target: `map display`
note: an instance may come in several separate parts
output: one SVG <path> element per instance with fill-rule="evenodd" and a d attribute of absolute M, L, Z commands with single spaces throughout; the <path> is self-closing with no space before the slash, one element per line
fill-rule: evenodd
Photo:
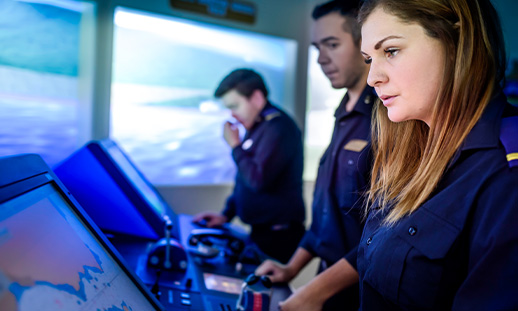
<path fill-rule="evenodd" d="M 79 219 L 59 193 L 50 184 L 0 205 L 0 311 L 56 311 L 60 310 L 77 311 L 119 311 L 154 310 L 153 306 L 131 279 Z"/>

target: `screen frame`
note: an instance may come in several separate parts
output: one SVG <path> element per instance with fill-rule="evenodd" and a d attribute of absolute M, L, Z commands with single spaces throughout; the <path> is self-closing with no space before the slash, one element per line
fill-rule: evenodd
<path fill-rule="evenodd" d="M 136 287 L 154 308 L 156 310 L 164 311 L 165 309 L 151 293 L 141 280 L 136 276 L 132 270 L 128 268 L 122 257 L 107 239 L 100 229 L 94 223 L 71 194 L 56 176 L 39 155 L 33 154 L 19 155 L 21 156 L 4 157 L 0 158 L 0 171 L 6 172 L 0 175 L 0 203 L 7 202 L 33 190 L 49 184 L 56 190 L 70 207 L 72 211 L 101 246 L 133 283 Z"/>
<path fill-rule="evenodd" d="M 105 234 L 116 236 L 129 236 L 147 239 L 155 241 L 165 236 L 166 223 L 172 224 L 171 237 L 179 239 L 178 216 L 157 190 L 142 173 L 119 145 L 109 138 L 99 140 L 91 140 L 54 167 L 54 172 L 68 188 Z"/>
<path fill-rule="evenodd" d="M 152 184 L 147 179 L 123 150 L 111 139 L 105 139 L 101 140 L 89 142 L 86 147 L 94 156 L 118 185 L 128 198 L 134 205 L 138 212 L 159 237 L 164 237 L 164 222 L 162 216 L 157 213 L 129 177 L 119 165 L 119 163 L 114 159 L 110 153 L 110 148 L 116 148 L 125 158 L 146 185 L 153 190 L 165 209 L 164 214 L 169 217 L 173 224 L 173 229 L 172 236 L 178 239 L 177 216 Z"/>

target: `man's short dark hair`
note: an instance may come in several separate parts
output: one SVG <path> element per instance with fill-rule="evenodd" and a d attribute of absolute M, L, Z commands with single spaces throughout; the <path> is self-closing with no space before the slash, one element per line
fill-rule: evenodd
<path fill-rule="evenodd" d="M 227 92 L 235 89 L 238 93 L 248 98 L 250 97 L 255 90 L 260 90 L 263 94 L 266 99 L 268 95 L 268 91 L 265 84 L 263 79 L 258 73 L 253 70 L 244 68 L 240 68 L 235 70 L 230 73 L 221 81 L 214 94 L 215 97 L 218 98 L 222 97 Z"/>
<path fill-rule="evenodd" d="M 345 18 L 345 22 L 343 26 L 343 30 L 351 34 L 356 45 L 359 46 L 361 37 L 361 29 L 356 19 L 358 12 L 360 4 L 360 0 L 333 0 L 318 5 L 313 9 L 312 16 L 313 19 L 316 20 L 331 13 L 335 12 L 339 14 Z"/>

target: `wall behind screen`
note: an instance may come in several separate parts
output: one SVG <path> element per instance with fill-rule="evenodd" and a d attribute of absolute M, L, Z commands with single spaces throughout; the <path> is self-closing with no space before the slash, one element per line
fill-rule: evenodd
<path fill-rule="evenodd" d="M 518 1 L 514 0 L 491 0 L 497 10 L 501 20 L 502 28 L 506 42 L 508 57 L 511 60 L 518 60 L 518 23 L 516 19 L 518 12 Z"/>

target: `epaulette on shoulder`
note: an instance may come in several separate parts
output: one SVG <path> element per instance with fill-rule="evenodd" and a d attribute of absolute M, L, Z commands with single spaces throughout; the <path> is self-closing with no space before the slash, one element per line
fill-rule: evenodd
<path fill-rule="evenodd" d="M 500 139 L 506 151 L 508 163 L 510 167 L 518 167 L 518 116 L 511 117 L 503 118 L 502 121 L 500 135 Z"/>
<path fill-rule="evenodd" d="M 277 117 L 281 116 L 281 115 L 280 111 L 274 108 L 271 108 L 264 111 L 263 116 L 265 121 L 269 121 Z"/>

